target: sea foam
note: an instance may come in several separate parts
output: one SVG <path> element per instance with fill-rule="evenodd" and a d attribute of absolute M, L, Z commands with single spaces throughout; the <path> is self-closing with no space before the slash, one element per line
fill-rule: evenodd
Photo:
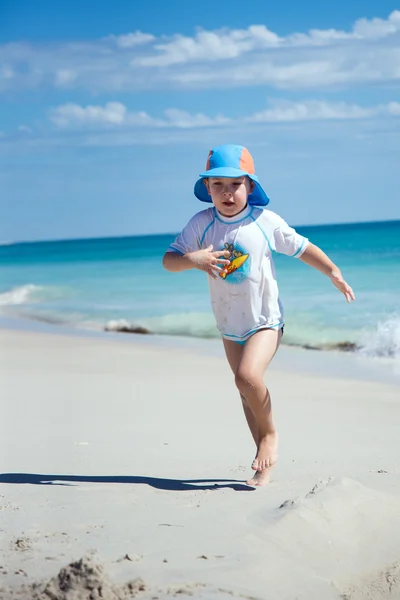
<path fill-rule="evenodd" d="M 5 306 L 18 305 L 25 304 L 34 300 L 34 296 L 39 292 L 41 288 L 32 284 L 27 284 L 27 285 L 16 287 L 0 294 L 0 306 Z"/>
<path fill-rule="evenodd" d="M 394 316 L 384 321 L 379 322 L 374 330 L 369 333 L 365 333 L 361 342 L 361 347 L 359 351 L 363 355 L 371 357 L 377 357 L 400 358 L 400 316 L 394 315 Z"/>

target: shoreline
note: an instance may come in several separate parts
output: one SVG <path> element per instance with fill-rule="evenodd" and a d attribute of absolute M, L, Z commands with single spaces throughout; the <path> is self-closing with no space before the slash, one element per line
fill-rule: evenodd
<path fill-rule="evenodd" d="M 292 370 L 296 372 L 328 376 L 342 377 L 348 379 L 373 381 L 400 385 L 400 363 L 397 359 L 379 358 L 372 358 L 353 351 L 324 350 L 281 343 L 279 350 L 273 360 L 270 367 L 285 371 Z M 93 330 L 52 323 L 33 319 L 0 315 L 0 330 L 32 332 L 55 335 L 78 337 L 102 340 L 116 341 L 124 344 L 141 345 L 145 347 L 164 347 L 172 349 L 182 349 L 205 355 L 224 357 L 224 353 L 220 338 L 202 338 L 154 334 L 126 333 L 110 330 Z"/>

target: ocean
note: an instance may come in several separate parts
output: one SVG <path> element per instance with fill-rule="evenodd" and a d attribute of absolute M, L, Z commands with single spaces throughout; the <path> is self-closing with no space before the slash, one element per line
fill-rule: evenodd
<path fill-rule="evenodd" d="M 219 338 L 211 311 L 205 274 L 196 270 L 179 273 L 166 273 L 161 264 L 162 256 L 175 236 L 171 234 L 127 237 L 4 244 L 0 246 L 0 316 L 39 321 L 86 330 L 141 330 L 161 335 L 200 338 Z M 277 254 L 274 259 L 281 296 L 285 311 L 285 325 L 284 344 L 324 350 L 349 350 L 369 356 L 400 360 L 400 221 L 297 227 L 298 231 L 323 249 L 339 267 L 356 294 L 356 301 L 349 305 L 327 278 L 298 260 Z"/>

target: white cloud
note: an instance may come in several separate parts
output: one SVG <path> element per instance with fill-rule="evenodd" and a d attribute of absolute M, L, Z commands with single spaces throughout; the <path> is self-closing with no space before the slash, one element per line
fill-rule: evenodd
<path fill-rule="evenodd" d="M 177 35 L 170 40 L 154 45 L 155 54 L 135 58 L 133 63 L 144 66 L 165 66 L 196 61 L 202 61 L 206 62 L 236 58 L 249 52 L 277 48 L 294 48 L 300 46 L 325 46 L 334 45 L 344 41 L 377 40 L 394 34 L 400 31 L 400 11 L 393 11 L 386 20 L 382 19 L 361 19 L 356 21 L 351 32 L 338 31 L 334 29 L 324 30 L 311 30 L 307 33 L 294 33 L 282 38 L 263 25 L 253 25 L 244 30 L 236 30 L 222 29 L 214 31 L 199 30 L 194 37 Z"/>
<path fill-rule="evenodd" d="M 292 147 L 292 143 L 298 146 L 300 140 L 311 142 L 322 138 L 340 141 L 340 147 L 355 140 L 365 140 L 367 144 L 374 144 L 379 137 L 387 152 L 399 152 L 400 102 L 395 101 L 366 107 L 356 104 L 307 99 L 300 102 L 275 101 L 270 103 L 262 110 L 230 116 L 228 106 L 226 114 L 214 115 L 199 113 L 195 114 L 177 109 L 167 109 L 160 117 L 144 112 L 132 112 L 123 104 L 116 102 L 102 105 L 82 106 L 75 104 L 59 106 L 48 114 L 49 119 L 55 118 L 54 127 L 48 130 L 43 125 L 30 135 L 22 135 L 18 132 L 0 135 L 0 153 L 19 152 L 22 147 L 28 151 L 36 152 L 42 148 L 89 146 L 113 147 L 138 145 L 197 144 L 208 146 L 211 138 L 217 140 L 242 139 L 244 144 L 261 145 L 268 145 L 272 139 L 285 139 L 285 146 Z M 120 108 L 116 111 L 111 106 L 120 104 Z M 115 113 L 122 116 L 115 118 Z"/>
<path fill-rule="evenodd" d="M 193 115 L 185 111 L 174 109 L 167 109 L 164 113 L 166 118 L 162 119 L 152 117 L 143 111 L 137 112 L 129 112 L 124 104 L 117 102 L 109 102 L 103 106 L 91 105 L 84 107 L 70 103 L 52 109 L 49 114 L 51 122 L 60 129 L 90 127 L 96 127 L 119 128 L 123 126 L 127 128 L 141 127 L 154 128 L 172 127 L 181 129 L 214 126 L 226 123 L 230 120 L 220 115 L 214 118 L 206 116 L 200 113 Z"/>
<path fill-rule="evenodd" d="M 344 103 L 331 103 L 319 101 L 310 101 L 301 103 L 283 102 L 277 103 L 276 106 L 254 114 L 245 119 L 250 122 L 291 122 L 309 120 L 333 120 L 356 119 L 364 119 L 374 116 L 380 110 L 375 107 L 369 108 L 364 108 L 357 105 L 351 105 Z"/>
<path fill-rule="evenodd" d="M 356 21 L 351 32 L 338 31 L 334 29 L 322 30 L 311 30 L 307 33 L 294 33 L 282 38 L 263 25 L 253 25 L 244 30 L 236 30 L 222 29 L 214 31 L 208 31 L 200 30 L 192 37 L 178 35 L 169 40 L 154 45 L 155 53 L 134 59 L 133 63 L 144 66 L 161 66 L 198 61 L 206 62 L 236 58 L 247 53 L 274 48 L 282 49 L 309 46 L 332 46 L 344 41 L 376 40 L 392 35 L 400 31 L 400 11 L 393 11 L 386 20 L 382 19 L 361 19 Z"/>
<path fill-rule="evenodd" d="M 199 113 L 192 115 L 188 112 L 176 109 L 167 109 L 165 113 L 170 125 L 179 128 L 192 128 L 225 125 L 232 120 L 222 115 L 218 115 L 215 117 L 209 117 L 203 114 Z"/>
<path fill-rule="evenodd" d="M 369 119 L 387 117 L 400 116 L 400 103 L 396 102 L 390 102 L 386 104 L 380 104 L 366 107 L 355 104 L 351 104 L 343 102 L 333 102 L 308 100 L 302 102 L 274 101 L 266 110 L 258 112 L 244 118 L 245 121 L 251 123 L 273 123 L 311 121 L 368 120 Z"/>
<path fill-rule="evenodd" d="M 95 105 L 91 105 L 84 107 L 71 103 L 60 106 L 50 111 L 50 119 L 54 125 L 62 129 L 81 127 L 119 127 L 123 126 L 138 127 L 146 126 L 151 127 L 159 126 L 160 122 L 158 120 L 151 117 L 145 112 L 133 112 L 129 113 L 125 105 L 119 102 L 108 102 L 104 106 Z"/>
<path fill-rule="evenodd" d="M 170 76 L 171 80 L 181 86 L 195 88 L 210 87 L 215 88 L 244 87 L 254 85 L 262 85 L 271 86 L 281 89 L 291 89 L 296 88 L 300 89 L 326 86 L 343 83 L 356 77 L 354 72 L 345 73 L 340 66 L 322 58 L 320 60 L 298 61 L 288 64 L 277 65 L 268 60 L 263 62 L 253 61 L 244 68 L 235 68 L 227 66 L 223 69 L 198 68 L 176 73 Z M 371 76 L 367 73 L 366 77 Z"/>
<path fill-rule="evenodd" d="M 376 18 L 369 20 L 364 18 L 357 21 L 356 22 L 353 28 L 353 36 L 362 39 L 377 39 L 386 37 L 400 31 L 400 11 L 395 9 L 389 16 L 387 20 Z"/>
<path fill-rule="evenodd" d="M 132 61 L 132 65 L 147 66 L 166 66 L 195 61 L 202 61 L 206 62 L 220 60 L 233 59 L 252 50 L 258 45 L 265 47 L 275 47 L 279 42 L 279 37 L 264 26 L 251 26 L 246 30 L 231 30 L 223 29 L 215 31 L 199 30 L 193 38 L 176 34 L 171 41 L 155 44 L 154 48 L 158 53 L 137 58 Z"/>
<path fill-rule="evenodd" d="M 158 88 L 226 88 L 264 85 L 282 89 L 310 89 L 400 82 L 400 11 L 395 10 L 385 19 L 359 19 L 346 31 L 331 29 L 289 33 L 285 36 L 279 36 L 264 24 L 252 25 L 244 29 L 197 30 L 193 36 L 176 35 L 159 37 L 138 31 L 117 36 L 113 35 L 94 41 L 36 44 L 16 43 L 0 46 L 0 89 L 19 89 L 52 86 L 84 89 L 94 92 L 105 91 L 136 91 Z"/>
<path fill-rule="evenodd" d="M 154 35 L 140 32 L 142 31 L 137 31 L 135 32 L 117 36 L 111 35 L 106 39 L 114 40 L 117 46 L 121 48 L 130 48 L 150 43 L 156 39 Z"/>
<path fill-rule="evenodd" d="M 50 119 L 57 127 L 66 128 L 71 126 L 100 125 L 112 125 L 117 126 L 123 124 L 126 116 L 127 111 L 125 106 L 118 102 L 109 102 L 104 107 L 100 106 L 92 106 L 82 107 L 76 104 L 71 103 L 60 106 L 52 110 L 50 114 Z"/>
<path fill-rule="evenodd" d="M 284 39 L 284 44 L 295 46 L 303 46 L 308 45 L 313 46 L 330 45 L 339 43 L 343 41 L 350 41 L 375 40 L 393 35 L 400 31 L 400 11 L 394 10 L 388 17 L 388 19 L 382 19 L 376 18 L 369 20 L 364 18 L 360 19 L 355 22 L 351 31 L 347 32 L 333 29 L 323 30 L 314 29 L 305 34 L 303 33 L 295 33 L 288 36 Z"/>
<path fill-rule="evenodd" d="M 153 129 L 166 128 L 181 129 L 212 128 L 230 125 L 234 126 L 249 123 L 289 123 L 305 121 L 350 120 L 368 119 L 379 116 L 400 116 L 400 103 L 392 102 L 385 105 L 377 105 L 370 107 L 363 107 L 356 104 L 349 104 L 342 102 L 335 103 L 323 101 L 308 100 L 303 102 L 276 101 L 270 104 L 265 110 L 233 119 L 225 115 L 209 116 L 201 113 L 193 114 L 183 110 L 170 108 L 164 111 L 163 119 L 154 117 L 145 112 L 130 112 L 125 105 L 119 102 L 109 102 L 103 106 L 95 105 L 83 107 L 76 104 L 66 104 L 51 110 L 49 116 L 52 123 L 58 128 L 62 129 L 87 128 L 127 129 L 142 128 Z"/>

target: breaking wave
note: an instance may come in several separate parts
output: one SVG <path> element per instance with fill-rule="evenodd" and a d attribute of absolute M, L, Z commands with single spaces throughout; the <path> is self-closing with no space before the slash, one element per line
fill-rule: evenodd
<path fill-rule="evenodd" d="M 27 284 L 27 285 L 16 287 L 9 290 L 0 294 L 0 306 L 11 306 L 24 304 L 38 300 L 38 297 L 42 289 L 41 287 L 31 284 Z"/>
<path fill-rule="evenodd" d="M 368 334 L 364 334 L 361 341 L 360 353 L 369 357 L 400 358 L 400 317 L 396 315 L 386 320 L 378 323 L 378 324 L 374 330 Z"/>
<path fill-rule="evenodd" d="M 0 311 L 4 314 L 9 314 L 49 324 L 80 329 L 128 333 L 161 335 L 208 339 L 216 339 L 220 337 L 212 313 L 188 312 L 149 317 L 109 319 L 106 314 L 113 315 L 114 311 L 106 306 L 100 308 L 93 305 L 84 307 L 79 304 L 72 307 L 59 304 L 59 300 L 66 297 L 68 290 L 56 287 L 28 284 L 7 290 L 0 294 Z M 285 333 L 282 341 L 284 345 L 301 347 L 310 350 L 331 350 L 353 352 L 369 357 L 400 359 L 400 318 L 397 314 L 379 322 L 373 330 L 329 327 L 307 320 L 306 314 L 291 314 L 286 321 Z"/>

